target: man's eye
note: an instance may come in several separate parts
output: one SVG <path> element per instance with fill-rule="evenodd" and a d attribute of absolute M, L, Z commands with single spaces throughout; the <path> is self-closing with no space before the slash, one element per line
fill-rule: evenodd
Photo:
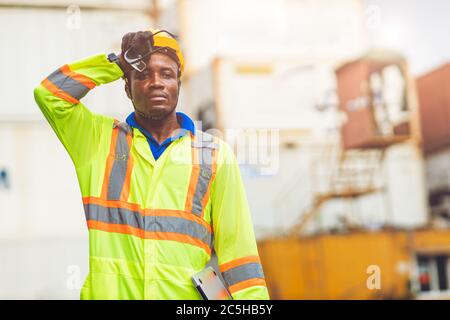
<path fill-rule="evenodd" d="M 144 78 L 148 77 L 149 73 L 148 70 L 144 70 L 144 71 L 138 73 L 137 77 L 140 79 L 146 79 Z"/>

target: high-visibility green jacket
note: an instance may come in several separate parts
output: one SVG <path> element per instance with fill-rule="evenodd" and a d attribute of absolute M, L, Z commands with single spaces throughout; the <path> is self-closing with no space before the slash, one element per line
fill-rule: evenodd
<path fill-rule="evenodd" d="M 109 62 L 105 54 L 99 54 L 94 56 L 63 66 L 44 79 L 34 92 L 36 102 L 69 154 L 75 166 L 89 231 L 90 255 L 90 270 L 81 291 L 81 299 L 202 299 L 191 281 L 191 276 L 203 269 L 210 258 L 213 248 L 217 255 L 220 271 L 234 299 L 269 299 L 268 292 L 259 258 L 249 209 L 237 162 L 231 149 L 224 141 L 200 131 L 182 137 L 172 142 L 158 160 L 154 160 L 146 138 L 139 130 L 109 117 L 92 113 L 79 100 L 96 86 L 117 80 L 124 74 L 115 63 Z"/>

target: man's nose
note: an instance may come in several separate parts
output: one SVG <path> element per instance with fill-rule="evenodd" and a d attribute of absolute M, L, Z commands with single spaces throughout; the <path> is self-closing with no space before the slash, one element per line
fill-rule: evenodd
<path fill-rule="evenodd" d="M 149 77 L 148 86 L 151 87 L 162 87 L 164 86 L 161 78 L 156 72 Z"/>

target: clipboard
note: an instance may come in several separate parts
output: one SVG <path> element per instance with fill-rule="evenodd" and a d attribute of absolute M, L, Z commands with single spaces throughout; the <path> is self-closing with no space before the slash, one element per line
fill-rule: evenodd
<path fill-rule="evenodd" d="M 215 270 L 210 266 L 197 273 L 192 276 L 192 281 L 198 291 L 204 300 L 232 300 L 232 297 L 223 283 L 218 276 Z"/>

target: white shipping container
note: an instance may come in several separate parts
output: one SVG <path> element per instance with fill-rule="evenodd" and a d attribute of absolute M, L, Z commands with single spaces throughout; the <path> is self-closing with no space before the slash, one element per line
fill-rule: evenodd
<path fill-rule="evenodd" d="M 2 70 L 0 81 L 2 85 L 2 101 L 0 111 L 0 299 L 78 299 L 88 268 L 89 256 L 88 235 L 80 193 L 74 168 L 69 156 L 44 118 L 34 100 L 33 89 L 47 76 L 61 65 L 99 53 L 119 52 L 122 36 L 127 32 L 141 30 L 153 27 L 148 10 L 150 1 L 82 1 L 75 5 L 68 1 L 22 1 L 16 2 L 0 1 L 0 26 L 3 31 L 0 35 L 0 39 L 3 43 L 0 66 Z M 93 111 L 123 119 L 133 108 L 123 89 L 123 82 L 119 81 L 96 89 L 82 101 Z"/>
<path fill-rule="evenodd" d="M 415 143 L 404 143 L 393 146 L 387 150 L 383 161 L 374 169 L 375 176 L 373 187 L 380 190 L 355 198 L 333 198 L 322 203 L 305 229 L 306 233 L 342 228 L 344 220 L 354 226 L 360 226 L 368 228 L 376 228 L 385 225 L 401 228 L 411 228 L 423 226 L 428 221 L 423 161 Z M 270 176 L 258 174 L 257 168 L 251 171 L 248 165 L 240 166 L 258 238 L 287 231 L 311 209 L 316 195 L 325 193 L 333 189 L 323 187 L 329 185 L 331 172 L 336 169 L 336 158 L 331 157 L 329 153 L 332 141 L 336 141 L 331 135 L 328 141 L 309 141 L 299 138 L 298 148 L 280 148 L 278 172 Z M 362 170 L 367 167 L 359 166 Z M 319 183 L 322 187 L 318 188 Z"/>
<path fill-rule="evenodd" d="M 394 145 L 387 149 L 379 171 L 376 171 L 377 179 L 374 187 L 381 187 L 380 191 L 371 193 L 354 199 L 334 199 L 323 205 L 316 221 L 316 227 L 323 229 L 329 229 L 340 225 L 343 218 L 356 226 L 365 226 L 371 228 L 375 228 L 386 225 L 402 228 L 409 228 L 420 227 L 426 224 L 428 220 L 425 183 L 424 164 L 420 150 L 413 141 Z"/>
<path fill-rule="evenodd" d="M 299 62 L 294 60 L 281 59 L 274 62 L 265 62 L 259 63 L 254 60 L 250 63 L 239 59 L 219 59 L 216 66 L 217 78 L 217 95 L 221 99 L 217 102 L 220 114 L 220 121 L 224 127 L 249 128 L 305 129 L 321 134 L 333 129 L 336 123 L 336 113 L 334 95 L 336 82 L 332 64 L 328 63 Z M 318 110 L 323 107 L 329 108 L 322 112 Z M 333 103 L 325 107 L 325 103 Z"/>
<path fill-rule="evenodd" d="M 430 215 L 433 219 L 440 218 L 448 221 L 448 216 L 450 212 L 450 148 L 444 148 L 426 156 L 426 167 L 427 187 L 429 199 Z"/>
<path fill-rule="evenodd" d="M 49 237 L 33 237 L 10 240 L 0 239 L 0 299 L 72 299 L 76 300 L 80 298 L 80 290 L 88 273 L 89 253 L 89 248 L 87 237 Z"/>
<path fill-rule="evenodd" d="M 318 143 L 305 141 L 306 138 L 298 136 L 292 137 L 291 141 L 297 141 L 297 144 L 287 147 L 286 144 L 281 143 L 278 150 L 275 148 L 275 155 L 270 156 L 277 160 L 273 161 L 276 169 L 272 174 L 264 174 L 262 170 L 261 166 L 242 163 L 240 167 L 255 228 L 256 237 L 259 239 L 266 236 L 278 234 L 287 230 L 312 203 L 312 199 L 313 180 L 311 168 L 312 159 L 326 147 Z"/>
<path fill-rule="evenodd" d="M 330 0 L 248 0 L 244 1 L 234 0 L 178 0 L 176 8 L 168 6 L 166 10 L 179 10 L 180 31 L 186 57 L 188 73 L 204 68 L 211 63 L 216 56 L 240 56 L 249 58 L 260 57 L 268 57 L 308 55 L 318 57 L 346 58 L 350 55 L 356 55 L 363 51 L 366 45 L 365 40 L 365 12 L 362 0 L 342 0 L 338 1 Z"/>
<path fill-rule="evenodd" d="M 313 206 L 315 193 L 329 191 L 330 175 L 336 168 L 340 151 L 339 129 L 343 119 L 338 111 L 335 93 L 336 83 L 333 63 L 329 61 L 319 61 L 312 59 L 279 59 L 269 60 L 257 58 L 251 60 L 229 57 L 216 59 L 211 66 L 188 76 L 185 80 L 185 96 L 186 108 L 191 114 L 196 115 L 206 123 L 222 129 L 224 134 L 233 129 L 241 132 L 240 140 L 245 140 L 245 131 L 269 129 L 279 131 L 280 137 L 291 131 L 303 132 L 293 139 L 298 148 L 286 148 L 282 142 L 277 151 L 277 170 L 269 175 L 261 173 L 261 166 L 241 161 L 241 169 L 258 236 L 288 228 Z M 392 146 L 387 151 L 374 176 L 373 188 L 384 188 L 383 191 L 374 192 L 354 199 L 332 199 L 322 204 L 311 226 L 312 230 L 327 229 L 338 227 L 344 217 L 351 222 L 369 227 L 376 227 L 385 224 L 400 227 L 411 227 L 423 225 L 427 220 L 423 160 L 419 149 L 412 142 Z M 366 158 L 362 158 L 357 165 L 364 167 Z M 326 153 L 335 152 L 334 158 Z"/>
<path fill-rule="evenodd" d="M 0 35 L 0 40 L 3 44 L 0 63 L 1 70 L 0 81 L 2 85 L 2 103 L 0 107 L 0 121 L 19 120 L 44 120 L 35 103 L 32 90 L 47 76 L 62 65 L 99 53 L 120 52 L 121 37 L 128 32 L 146 29 L 152 26 L 149 12 L 145 10 L 134 10 L 90 9 L 82 7 L 40 8 L 36 5 L 32 7 L 0 7 L 0 27 L 3 31 Z M 119 117 L 129 113 L 133 108 L 124 91 L 123 80 L 112 83 L 95 89 L 95 95 L 90 94 L 82 101 L 95 112 L 107 114 Z M 13 32 L 6 32 L 6 30 L 16 30 Z"/>
<path fill-rule="evenodd" d="M 75 170 L 68 154 L 48 124 L 43 122 L 0 123 L 0 170 L 3 174 L 0 191 L 0 299 L 78 299 L 80 290 L 88 269 L 88 235 L 80 192 L 77 181 Z"/>
<path fill-rule="evenodd" d="M 324 135 L 337 130 L 339 121 L 339 113 L 337 109 L 336 82 L 334 71 L 334 63 L 330 61 L 317 61 L 313 59 L 279 59 L 271 60 L 255 58 L 251 60 L 236 57 L 216 58 L 212 65 L 186 77 L 183 85 L 185 89 L 185 108 L 198 116 L 200 111 L 210 111 L 213 115 L 215 126 L 221 129 L 238 128 L 252 129 L 267 128 L 286 130 L 301 130 L 310 131 L 316 135 Z"/>
<path fill-rule="evenodd" d="M 0 128 L 0 145 L 2 149 L 0 156 L 0 169 L 6 170 L 8 181 L 8 186 L 3 185 L 0 189 L 0 239 L 7 239 L 24 237 L 67 236 L 83 236 L 87 234 L 81 195 L 77 181 L 75 169 L 68 154 L 50 127 L 47 123 L 1 123 Z"/>
<path fill-rule="evenodd" d="M 425 166 L 422 153 L 415 142 L 411 142 L 394 145 L 387 150 L 385 169 L 386 174 L 387 188 L 391 210 L 392 220 L 394 225 L 412 227 L 426 224 L 428 219 L 427 206 L 425 171 Z"/>
<path fill-rule="evenodd" d="M 432 192 L 435 191 L 445 189 L 450 189 L 450 148 L 446 148 L 438 151 L 434 153 L 427 156 L 426 161 L 426 168 L 427 184 L 428 190 Z"/>
<path fill-rule="evenodd" d="M 133 10 L 151 10 L 151 1 L 145 0 L 78 0 L 74 1 L 72 0 L 16 0 L 12 1 L 10 0 L 0 0 L 0 4 L 4 6 L 29 7 L 67 7 L 72 5 L 76 5 L 81 7 L 90 8 L 110 9 Z M 159 0 L 159 2 L 164 3 L 169 3 L 174 0 Z"/>

